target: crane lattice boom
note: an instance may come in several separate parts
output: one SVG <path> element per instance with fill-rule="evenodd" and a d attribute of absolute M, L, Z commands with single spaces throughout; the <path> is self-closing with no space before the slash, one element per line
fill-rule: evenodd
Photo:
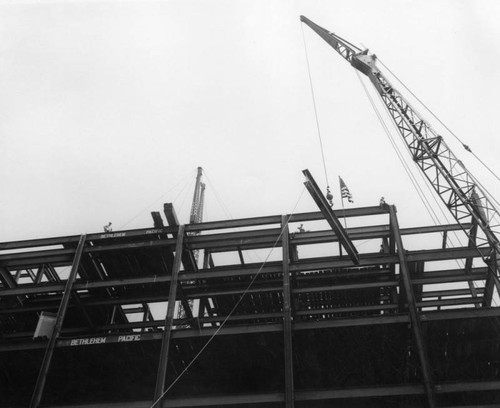
<path fill-rule="evenodd" d="M 480 227 L 485 236 L 477 236 L 470 230 L 464 229 L 470 239 L 479 240 L 477 246 L 491 246 L 495 253 L 500 254 L 500 215 L 486 192 L 482 189 L 477 181 L 450 149 L 442 138 L 418 113 L 410 104 L 390 83 L 377 67 L 375 55 L 356 47 L 340 37 L 317 25 L 302 15 L 300 19 L 321 37 L 355 68 L 368 77 L 380 95 L 388 111 L 411 154 L 413 159 L 456 220 L 463 226 L 471 216 L 474 224 Z M 493 252 L 492 257 L 497 258 Z"/>

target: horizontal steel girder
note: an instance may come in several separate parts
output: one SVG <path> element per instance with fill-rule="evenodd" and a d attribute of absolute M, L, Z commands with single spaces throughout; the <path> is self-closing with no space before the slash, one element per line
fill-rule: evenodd
<path fill-rule="evenodd" d="M 179 280 L 184 281 L 236 276 L 246 276 L 253 275 L 260 271 L 261 274 L 279 274 L 282 270 L 281 262 L 270 262 L 263 267 L 259 264 L 249 264 L 237 268 L 233 267 L 218 267 L 191 273 L 179 273 Z M 464 248 L 457 248 L 408 252 L 407 256 L 408 262 L 420 262 L 446 260 L 489 255 L 489 248 Z M 155 275 L 146 277 L 134 278 L 110 279 L 105 281 L 75 282 L 74 291 L 100 288 L 107 288 L 115 286 L 135 285 L 168 282 L 170 281 L 170 277 L 166 275 Z M 295 273 L 310 271 L 323 270 L 352 267 L 352 261 L 336 257 L 332 257 L 324 259 L 307 259 L 290 265 L 290 270 Z M 0 297 L 61 292 L 64 287 L 64 283 L 58 284 L 45 283 L 36 285 L 32 284 L 20 285 L 14 288 L 0 289 Z M 359 267 L 367 267 L 379 265 L 395 264 L 399 262 L 397 254 L 371 254 L 361 255 Z M 419 283 L 432 283 L 424 281 L 433 277 L 429 272 L 428 276 L 419 278 L 422 282 L 415 280 Z M 464 280 L 477 279 L 473 274 L 464 276 Z"/>
<path fill-rule="evenodd" d="M 379 397 L 423 395 L 425 391 L 421 384 L 402 384 L 387 386 L 319 390 L 295 391 L 295 401 L 305 402 L 319 400 L 349 399 Z M 279 403 L 285 401 L 284 393 L 256 393 L 252 394 L 221 396 L 207 396 L 176 398 L 165 398 L 162 407 L 180 408 L 248 404 Z M 500 387 L 500 381 L 480 381 L 478 382 L 456 382 L 436 385 L 436 394 L 440 395 L 461 392 L 497 391 Z M 57 408 L 149 408 L 152 401 L 136 401 L 132 402 L 85 404 L 66 406 L 57 406 Z M 498 405 L 489 405 L 492 408 Z M 48 406 L 45 408 L 56 408 Z M 482 405 L 478 407 L 486 407 Z"/>
<path fill-rule="evenodd" d="M 280 225 L 282 215 L 269 216 L 220 221 L 207 222 L 196 224 L 186 225 L 186 232 L 198 232 L 223 229 L 252 227 L 273 224 Z M 164 227 L 162 228 L 149 228 L 130 230 L 117 231 L 109 233 L 95 233 L 87 235 L 88 241 L 94 243 L 115 242 L 133 237 L 149 237 L 160 236 L 177 232 L 177 227 Z M 71 244 L 77 244 L 79 239 L 79 235 L 67 236 L 37 239 L 7 242 L 0 243 L 0 251 L 5 250 Z M 388 211 L 380 208 L 378 205 L 371 207 L 367 207 L 348 209 L 342 212 L 338 209 L 337 213 L 343 217 L 355 217 L 376 215 L 388 213 Z M 310 212 L 286 215 L 290 223 L 313 221 L 323 219 L 321 212 Z"/>
<path fill-rule="evenodd" d="M 308 321 L 304 322 L 298 321 L 293 323 L 292 331 L 314 330 L 330 328 L 402 324 L 406 325 L 410 322 L 408 315 L 393 315 L 388 314 L 330 320 Z M 141 341 L 162 340 L 162 331 L 139 333 L 132 331 L 133 327 L 147 326 L 150 322 L 139 322 L 126 325 L 116 325 L 121 331 L 129 327 L 130 331 L 117 334 L 105 334 L 101 335 L 76 337 L 58 341 L 55 347 L 85 346 L 95 344 L 102 344 L 97 341 L 86 343 L 81 339 L 99 338 L 106 337 L 105 343 L 112 342 L 119 342 L 118 337 L 129 336 L 138 336 L 129 341 Z M 469 309 L 423 312 L 419 314 L 422 324 L 427 322 L 469 319 L 500 318 L 500 308 L 482 309 L 471 308 Z M 267 324 L 255 324 L 243 326 L 227 326 L 219 330 L 217 335 L 240 335 L 254 333 L 277 333 L 283 331 L 283 323 L 269 323 Z M 180 329 L 172 332 L 172 339 L 208 337 L 213 335 L 219 329 L 216 327 L 206 327 L 199 329 Z M 0 344 L 0 352 L 6 351 L 45 348 L 47 342 L 30 340 L 25 342 L 20 341 L 15 344 Z M 68 337 L 84 328 L 62 329 L 62 334 Z M 106 331 L 112 329 L 112 324 L 98 329 Z M 78 344 L 70 344 L 74 339 L 79 340 Z M 157 321 L 156 326 L 162 325 L 162 321 Z M 254 317 L 258 320 L 258 314 Z"/>
<path fill-rule="evenodd" d="M 214 234 L 199 236 L 191 236 L 186 238 L 186 246 L 191 249 L 208 249 L 212 252 L 220 252 L 273 247 L 280 233 L 280 229 L 264 229 L 251 231 Z M 75 250 L 71 249 L 51 249 L 49 250 L 42 250 L 0 254 L 0 265 L 13 269 L 22 269 L 49 262 L 55 266 L 70 264 Z M 120 241 L 116 239 L 109 242 L 94 242 L 94 246 L 86 248 L 84 253 L 97 253 L 117 251 L 123 252 L 146 249 L 169 247 L 175 246 L 175 239 L 162 237 L 157 235 L 154 240 L 151 233 L 143 237 L 143 241 L 132 242 Z M 290 241 L 292 245 L 309 245 L 339 241 L 333 231 L 316 231 L 290 235 Z M 380 225 L 379 226 L 361 227 L 347 229 L 347 233 L 351 239 L 358 240 L 381 238 L 389 236 L 389 225 Z M 460 230 L 460 225 L 453 225 L 421 227 L 401 229 L 401 235 L 407 235 L 424 234 L 447 231 Z M 44 246 L 39 241 L 39 246 Z M 47 239 L 52 243 L 53 239 Z"/>

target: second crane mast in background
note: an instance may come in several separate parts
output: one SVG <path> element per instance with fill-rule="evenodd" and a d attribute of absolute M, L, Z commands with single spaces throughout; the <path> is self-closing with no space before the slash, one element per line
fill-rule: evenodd
<path fill-rule="evenodd" d="M 205 184 L 201 180 L 203 173 L 202 167 L 198 167 L 196 180 L 194 192 L 191 209 L 190 215 L 190 219 L 189 223 L 192 224 L 199 223 L 203 222 L 203 210 L 204 204 Z M 199 254 L 199 250 L 194 250 L 193 255 L 197 263 L 198 262 Z M 191 235 L 199 235 L 199 232 L 192 232 Z"/>
<path fill-rule="evenodd" d="M 192 224 L 201 223 L 203 220 L 204 194 L 205 194 L 205 184 L 201 180 L 203 173 L 202 167 L 198 167 L 193 198 L 192 203 L 189 223 Z M 178 307 L 177 312 L 177 319 L 182 319 L 186 318 L 186 314 L 184 309 L 182 307 Z M 192 253 L 195 260 L 196 265 L 198 264 L 199 254 L 199 250 L 193 250 Z M 187 233 L 191 236 L 196 236 L 200 234 L 199 230 L 194 232 Z M 188 299 L 188 304 L 190 308 L 193 308 L 193 301 Z"/>

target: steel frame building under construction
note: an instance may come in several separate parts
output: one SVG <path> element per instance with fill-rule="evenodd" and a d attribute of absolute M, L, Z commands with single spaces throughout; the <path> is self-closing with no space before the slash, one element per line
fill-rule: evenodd
<path fill-rule="evenodd" d="M 289 407 L 500 407 L 500 307 L 496 306 L 499 296 L 500 215 L 486 193 L 442 139 L 393 86 L 378 68 L 376 57 L 301 16 L 301 20 L 373 84 L 414 160 L 458 224 L 400 228 L 396 208 L 383 202 L 378 206 L 333 211 L 307 170 L 305 185 L 320 211 L 201 223 L 202 204 L 193 207 L 190 224 L 180 226 L 172 205 L 164 205 L 164 218 L 155 211 L 151 228 L 0 243 L 0 407 L 133 408 L 176 407 Z M 194 196 L 203 196 L 200 167 Z M 451 246 L 450 234 L 459 236 L 465 244 Z"/>
<path fill-rule="evenodd" d="M 312 179 L 305 184 L 321 211 L 315 212 L 179 225 L 172 205 L 165 204 L 166 227 L 159 213 L 153 213 L 154 228 L 0 243 L 0 407 L 123 407 L 127 408 L 174 407 L 405 407 L 498 406 L 500 400 L 499 307 L 491 306 L 498 280 L 489 278 L 492 269 L 480 263 L 490 255 L 490 248 L 476 246 L 470 239 L 465 247 L 451 248 L 448 234 L 462 234 L 463 224 L 400 228 L 395 206 L 385 205 L 332 211 Z M 40 335 L 40 321 L 51 312 L 53 317 L 48 336 Z M 426 243 L 427 248 L 411 249 L 415 236 Z M 261 260 L 249 262 L 252 251 L 265 254 Z"/>

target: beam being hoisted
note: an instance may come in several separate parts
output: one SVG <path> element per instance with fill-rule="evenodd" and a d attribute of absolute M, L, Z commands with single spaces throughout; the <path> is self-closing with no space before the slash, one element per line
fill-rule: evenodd
<path fill-rule="evenodd" d="M 346 230 L 342 226 L 338 218 L 329 205 L 327 200 L 321 192 L 317 184 L 308 169 L 302 171 L 306 178 L 305 185 L 314 200 L 327 221 L 337 236 L 340 242 L 351 258 L 354 264 L 358 265 L 360 261 L 358 253 L 352 241 L 347 234 Z"/>

